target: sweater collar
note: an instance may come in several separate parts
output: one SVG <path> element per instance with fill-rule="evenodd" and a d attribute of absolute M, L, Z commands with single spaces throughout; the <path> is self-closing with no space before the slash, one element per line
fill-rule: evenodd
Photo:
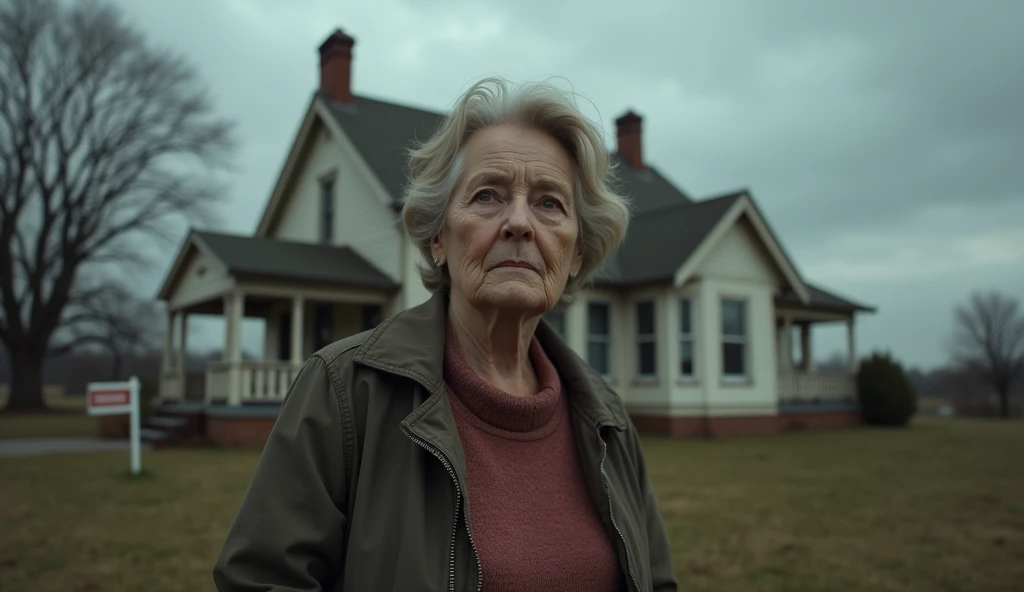
<path fill-rule="evenodd" d="M 356 352 L 353 361 L 387 372 L 415 380 L 432 395 L 443 392 L 443 371 L 448 308 L 447 293 L 436 292 L 425 302 L 394 315 L 373 330 Z M 606 386 L 601 379 L 564 341 L 561 336 L 542 319 L 536 329 L 535 338 L 560 375 L 573 407 L 585 415 L 594 427 L 613 426 L 621 430 L 626 430 L 627 421 L 617 395 Z M 411 423 L 419 421 L 428 410 L 416 410 L 406 420 Z"/>
<path fill-rule="evenodd" d="M 529 358 L 537 377 L 538 391 L 528 396 L 515 396 L 491 385 L 476 373 L 462 354 L 450 330 L 446 339 L 444 362 L 444 378 L 457 401 L 477 418 L 494 427 L 511 432 L 534 432 L 549 424 L 555 416 L 562 393 L 560 379 L 556 370 L 545 354 L 538 340 L 534 336 L 529 346 Z"/>

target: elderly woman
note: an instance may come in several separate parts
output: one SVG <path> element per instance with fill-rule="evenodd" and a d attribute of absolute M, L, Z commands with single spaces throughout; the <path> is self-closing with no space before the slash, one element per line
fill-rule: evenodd
<path fill-rule="evenodd" d="M 629 220 L 625 199 L 610 188 L 611 165 L 600 130 L 581 115 L 568 95 L 544 84 L 512 88 L 501 80 L 486 80 L 470 88 L 432 138 L 413 152 L 403 214 L 405 229 L 424 255 L 423 282 L 434 293 L 426 303 L 398 314 L 371 331 L 338 341 L 313 355 L 294 382 L 216 566 L 214 578 L 220 591 L 318 590 L 635 591 L 676 589 L 666 535 L 653 495 L 638 437 L 617 395 L 540 319 L 545 312 L 568 301 L 622 240 Z"/>

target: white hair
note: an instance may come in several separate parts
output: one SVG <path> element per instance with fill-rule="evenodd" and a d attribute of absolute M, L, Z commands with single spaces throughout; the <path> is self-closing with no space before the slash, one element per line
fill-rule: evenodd
<path fill-rule="evenodd" d="M 483 128 L 503 124 L 519 124 L 531 127 L 550 135 L 566 149 L 575 164 L 574 201 L 580 223 L 578 242 L 582 255 L 582 265 L 578 274 L 569 279 L 559 303 L 568 304 L 576 292 L 591 279 L 592 275 L 624 239 L 629 221 L 629 199 L 613 190 L 614 174 L 612 161 L 604 145 L 602 130 L 581 114 L 571 94 L 546 83 L 529 83 L 516 86 L 500 78 L 487 78 L 475 84 L 459 98 L 450 116 L 446 117 L 432 137 L 411 150 L 409 161 L 410 180 L 403 196 L 402 220 L 405 230 L 425 257 L 419 271 L 425 287 L 432 292 L 450 289 L 450 278 L 446 266 L 435 266 L 432 261 L 431 244 L 443 228 L 450 199 L 463 172 L 465 162 L 464 147 L 470 137 Z"/>

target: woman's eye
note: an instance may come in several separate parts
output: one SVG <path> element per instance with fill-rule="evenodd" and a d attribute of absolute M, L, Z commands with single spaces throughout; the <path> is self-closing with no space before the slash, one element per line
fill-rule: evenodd
<path fill-rule="evenodd" d="M 561 206 L 558 201 L 554 199 L 545 199 L 542 203 L 542 207 L 545 209 L 549 209 L 552 210 L 557 209 Z"/>
<path fill-rule="evenodd" d="M 487 190 L 484 190 L 477 193 L 475 197 L 477 201 L 488 203 L 494 200 L 494 196 L 492 192 Z"/>

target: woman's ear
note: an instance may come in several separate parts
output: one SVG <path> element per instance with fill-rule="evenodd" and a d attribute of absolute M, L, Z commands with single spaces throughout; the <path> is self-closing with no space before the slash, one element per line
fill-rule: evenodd
<path fill-rule="evenodd" d="M 583 254 L 582 249 L 575 254 L 572 262 L 570 268 L 570 273 L 571 277 L 575 278 L 579 273 L 582 266 L 583 260 Z"/>
<path fill-rule="evenodd" d="M 440 235 L 436 235 L 431 241 L 431 257 L 442 264 L 446 261 L 444 248 L 441 237 Z"/>

